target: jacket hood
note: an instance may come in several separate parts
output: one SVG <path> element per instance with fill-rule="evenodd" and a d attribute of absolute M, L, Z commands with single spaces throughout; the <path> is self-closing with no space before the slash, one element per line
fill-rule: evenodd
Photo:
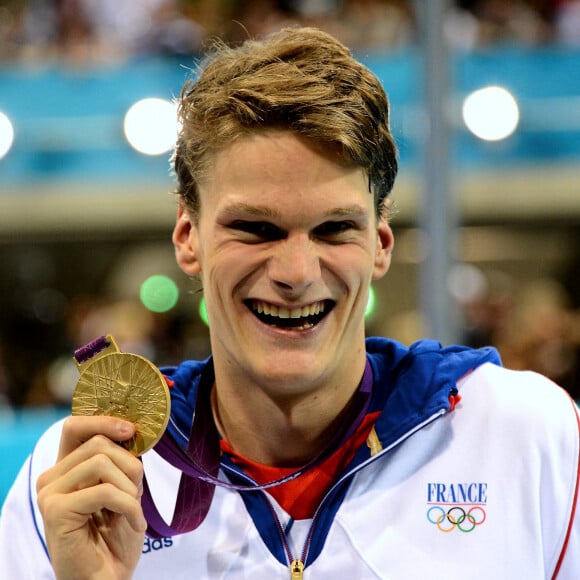
<path fill-rule="evenodd" d="M 380 337 L 371 337 L 366 339 L 367 356 L 371 366 L 374 382 L 373 394 L 368 412 L 381 412 L 374 428 L 384 447 L 418 423 L 443 409 L 449 411 L 451 405 L 449 396 L 457 393 L 457 382 L 480 365 L 489 362 L 500 365 L 500 356 L 494 348 L 488 347 L 477 349 L 457 345 L 444 347 L 435 340 L 420 340 L 408 347 L 394 340 Z M 171 390 L 172 398 L 171 420 L 168 428 L 176 440 L 183 444 L 187 442 L 193 418 L 197 393 L 201 384 L 210 387 L 214 380 L 212 357 L 202 361 L 186 361 L 175 367 L 160 369 L 174 384 Z"/>
<path fill-rule="evenodd" d="M 441 410 L 448 411 L 452 408 L 450 397 L 457 395 L 457 382 L 484 363 L 502 364 L 498 352 L 492 347 L 477 349 L 456 345 L 444 347 L 438 342 L 433 340 L 420 340 L 408 347 L 394 340 L 374 337 L 366 340 L 367 353 L 373 372 L 375 387 L 370 411 L 382 411 L 375 425 L 375 429 L 382 444 L 386 446 L 416 425 Z"/>

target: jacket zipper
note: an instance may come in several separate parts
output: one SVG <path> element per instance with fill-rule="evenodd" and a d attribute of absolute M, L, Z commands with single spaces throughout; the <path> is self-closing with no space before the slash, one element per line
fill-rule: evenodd
<path fill-rule="evenodd" d="M 408 431 L 388 446 L 379 451 L 375 441 L 373 447 L 376 453 L 341 477 L 324 496 L 312 519 L 312 523 L 303 547 L 302 553 L 300 559 L 294 556 L 288 542 L 286 534 L 276 511 L 267 496 L 265 498 L 270 508 L 270 511 L 275 522 L 287 560 L 289 567 L 291 580 L 302 580 L 306 562 L 313 537 L 321 511 L 327 499 L 338 486 L 385 453 L 390 451 L 402 443 L 408 438 L 428 425 L 446 413 L 446 409 L 441 409 L 424 421 Z M 236 471 L 236 475 L 241 475 L 249 481 L 253 481 L 246 475 Z"/>
<path fill-rule="evenodd" d="M 327 499 L 337 486 L 385 453 L 396 447 L 409 437 L 446 413 L 446 409 L 441 409 L 426 420 L 417 425 L 381 451 L 378 437 L 372 440 L 370 445 L 371 457 L 354 468 L 339 479 L 325 495 L 315 513 L 302 551 L 301 558 L 294 558 L 279 518 L 267 496 L 266 500 L 268 503 L 279 534 L 289 567 L 291 580 L 302 580 L 306 562 L 319 515 Z M 170 422 L 178 434 L 187 442 L 185 435 L 170 417 Z M 250 483 L 257 484 L 244 473 L 236 470 L 235 473 Z M 222 464 L 222 468 L 227 472 L 230 468 Z"/>
<path fill-rule="evenodd" d="M 302 580 L 303 577 L 304 565 L 302 561 L 296 558 L 292 563 L 290 567 L 291 575 L 291 580 Z"/>
<path fill-rule="evenodd" d="M 391 451 L 411 436 L 433 422 L 440 417 L 446 414 L 446 409 L 444 408 L 438 411 L 421 423 L 412 428 L 388 446 L 379 451 L 376 449 L 376 442 L 373 442 L 371 451 L 375 450 L 375 454 L 342 476 L 331 488 L 326 494 L 322 500 L 315 513 L 303 548 L 302 559 L 292 561 L 302 564 L 302 570 L 307 559 L 310 547 L 318 519 L 322 509 L 327 499 L 337 486 L 341 485 L 347 478 L 350 478 L 363 468 L 372 463 L 385 453 Z M 286 536 L 282 536 L 283 543 L 287 546 Z M 295 578 L 302 578 L 301 574 Z M 280 530 L 283 535 L 283 531 L 280 526 Z M 374 426 L 371 432 L 374 433 Z M 292 580 L 294 580 L 295 576 L 292 576 Z"/>

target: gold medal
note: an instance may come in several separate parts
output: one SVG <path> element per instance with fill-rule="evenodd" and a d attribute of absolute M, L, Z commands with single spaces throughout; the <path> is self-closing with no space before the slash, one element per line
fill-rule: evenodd
<path fill-rule="evenodd" d="M 81 374 L 72 397 L 72 415 L 104 415 L 122 418 L 135 424 L 136 432 L 132 439 L 119 443 L 137 457 L 157 444 L 165 430 L 169 419 L 171 403 L 169 391 L 166 380 L 153 363 L 139 355 L 121 352 L 112 336 L 108 335 L 96 340 L 75 352 L 75 360 Z"/>

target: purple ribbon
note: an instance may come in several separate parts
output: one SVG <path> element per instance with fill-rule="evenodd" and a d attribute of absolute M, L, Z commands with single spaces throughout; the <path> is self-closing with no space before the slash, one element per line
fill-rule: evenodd
<path fill-rule="evenodd" d="M 320 463 L 352 436 L 366 414 L 370 403 L 373 382 L 372 371 L 367 358 L 364 374 L 351 406 L 352 410 L 347 417 L 348 429 L 339 429 L 323 452 L 303 467 L 282 478 L 260 485 L 240 485 L 218 479 L 221 453 L 218 434 L 212 417 L 210 399 L 210 389 L 199 389 L 187 450 L 178 445 L 167 430 L 153 449 L 164 459 L 182 472 L 172 522 L 167 524 L 156 508 L 149 485 L 144 475 L 142 505 L 148 524 L 147 534 L 153 538 L 169 537 L 194 530 L 202 523 L 208 513 L 216 486 L 240 491 L 249 490 L 261 490 L 282 484 L 294 479 Z"/>
<path fill-rule="evenodd" d="M 108 341 L 106 336 L 101 336 L 89 343 L 79 348 L 74 351 L 74 357 L 79 364 L 85 362 L 112 344 Z"/>

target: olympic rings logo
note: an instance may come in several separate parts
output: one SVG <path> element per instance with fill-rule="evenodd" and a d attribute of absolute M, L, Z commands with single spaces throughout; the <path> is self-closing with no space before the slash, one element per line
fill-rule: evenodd
<path fill-rule="evenodd" d="M 439 530 L 443 532 L 448 533 L 456 529 L 464 533 L 469 533 L 474 531 L 476 527 L 484 523 L 486 519 L 486 513 L 483 507 L 477 505 L 471 507 L 467 512 L 463 507 L 457 506 L 453 506 L 446 510 L 445 508 L 439 505 L 428 507 L 427 514 L 427 518 L 430 523 L 436 525 Z"/>

